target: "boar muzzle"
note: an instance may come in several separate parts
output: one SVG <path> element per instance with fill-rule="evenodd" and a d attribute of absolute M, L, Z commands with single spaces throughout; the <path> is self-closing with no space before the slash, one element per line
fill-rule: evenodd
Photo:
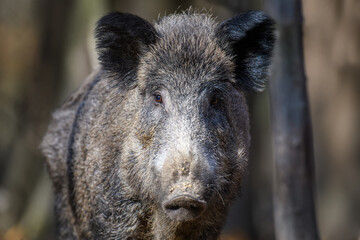
<path fill-rule="evenodd" d="M 163 203 L 163 209 L 170 219 L 177 221 L 189 221 L 193 220 L 197 218 L 205 211 L 206 207 L 206 202 L 202 200 L 196 198 L 190 195 L 178 195 L 168 200 Z"/>

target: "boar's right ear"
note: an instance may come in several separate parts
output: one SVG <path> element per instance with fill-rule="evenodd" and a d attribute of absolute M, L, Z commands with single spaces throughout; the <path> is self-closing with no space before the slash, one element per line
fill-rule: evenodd
<path fill-rule="evenodd" d="M 215 31 L 216 36 L 222 46 L 224 46 L 226 51 L 232 56 L 236 66 L 235 69 L 235 78 L 241 88 L 247 90 L 258 92 L 263 90 L 265 88 L 271 56 L 275 40 L 274 31 L 274 21 L 262 12 L 255 12 L 253 11 L 242 14 L 236 16 L 219 24 Z"/>
<path fill-rule="evenodd" d="M 95 31 L 96 43 L 96 47 L 99 57 L 98 56 L 102 69 L 104 70 L 109 74 L 113 76 L 121 75 L 124 76 L 135 74 L 140 56 L 146 49 L 149 45 L 155 43 L 157 36 L 155 28 L 147 21 L 137 16 L 130 14 L 115 12 L 102 17 L 98 22 Z"/>

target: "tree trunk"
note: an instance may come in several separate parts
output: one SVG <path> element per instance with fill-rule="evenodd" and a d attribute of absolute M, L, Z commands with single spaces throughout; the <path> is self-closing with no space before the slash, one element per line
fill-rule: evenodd
<path fill-rule="evenodd" d="M 301 0 L 268 0 L 267 4 L 270 12 L 278 24 L 278 39 L 274 59 L 272 80 L 270 84 L 270 94 L 272 118 L 273 136 L 274 172 L 274 209 L 276 238 L 280 240 L 292 240 L 319 239 L 316 223 L 316 217 L 313 196 L 313 161 L 312 132 L 306 88 L 306 79 L 304 71 L 303 54 Z"/>
<path fill-rule="evenodd" d="M 31 225 L 25 224 L 25 231 L 30 232 L 30 237 L 35 234 L 34 229 L 28 229 L 27 226 L 36 227 L 40 235 L 51 214 L 47 212 L 47 204 L 37 204 L 38 209 L 31 209 L 35 204 L 28 205 L 33 199 L 37 199 L 33 192 L 35 188 L 40 190 L 42 199 L 48 199 L 49 189 L 38 188 L 44 184 L 39 180 L 45 178 L 44 165 L 44 159 L 38 148 L 46 128 L 52 110 L 62 89 L 64 77 L 65 54 L 67 47 L 68 28 L 74 3 L 72 0 L 59 1 L 39 0 L 32 3 L 37 10 L 31 18 L 36 24 L 31 25 L 27 23 L 18 24 L 14 27 L 24 26 L 32 28 L 31 31 L 19 34 L 20 40 L 30 42 L 28 46 L 36 48 L 31 59 L 25 57 L 17 59 L 21 68 L 21 78 L 13 78 L 17 83 L 16 87 L 19 95 L 15 104 L 9 99 L 8 104 L 13 106 L 13 119 L 16 123 L 17 128 L 12 133 L 12 143 L 7 148 L 4 160 L 0 160 L 2 169 L 0 171 L 0 190 L 3 189 L 7 196 L 5 200 L 8 206 L 0 214 L 0 230 L 6 231 L 11 227 L 10 232 L 20 224 L 24 212 L 35 212 L 39 215 L 28 217 L 26 223 L 32 221 Z M 2 157 L 1 151 L 3 147 L 0 141 L 0 157 Z M 29 14 L 29 8 L 22 11 Z M 39 235 L 33 238 L 40 239 Z"/>

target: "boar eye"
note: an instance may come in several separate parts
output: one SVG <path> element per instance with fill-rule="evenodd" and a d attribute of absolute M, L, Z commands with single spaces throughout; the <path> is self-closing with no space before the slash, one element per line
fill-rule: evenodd
<path fill-rule="evenodd" d="M 156 104 L 157 103 L 162 103 L 163 101 L 162 100 L 162 96 L 159 94 L 155 94 L 154 96 Z"/>
<path fill-rule="evenodd" d="M 210 105 L 214 106 L 218 105 L 219 101 L 219 97 L 217 95 L 213 95 L 215 96 L 212 96 L 210 103 Z"/>

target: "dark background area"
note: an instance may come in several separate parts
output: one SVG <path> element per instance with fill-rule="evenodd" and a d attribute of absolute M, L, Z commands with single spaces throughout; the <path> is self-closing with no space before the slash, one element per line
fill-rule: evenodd
<path fill-rule="evenodd" d="M 196 9 L 209 11 L 219 22 L 245 10 L 264 10 L 265 0 L 208 0 L 167 0 L 134 0 L 130 1 L 114 0 L 64 0 L 60 1 L 42 0 L 0 0 L 0 240 L 40 239 L 54 239 L 53 199 L 50 181 L 44 166 L 44 160 L 38 148 L 53 110 L 58 107 L 68 94 L 79 86 L 81 81 L 97 66 L 93 34 L 95 22 L 103 15 L 111 11 L 131 12 L 153 22 L 160 16 L 183 10 L 191 6 Z M 327 240 L 350 239 L 360 239 L 360 94 L 360 13 L 360 1 L 354 0 L 303 0 L 305 69 L 308 81 L 308 89 L 313 128 L 316 172 L 316 205 L 317 219 L 321 238 Z M 223 239 L 245 240 L 250 239 L 274 239 L 274 229 L 272 187 L 273 165 L 268 91 L 249 96 L 252 128 L 252 143 L 249 172 L 243 191 L 230 213 L 222 235 Z"/>

